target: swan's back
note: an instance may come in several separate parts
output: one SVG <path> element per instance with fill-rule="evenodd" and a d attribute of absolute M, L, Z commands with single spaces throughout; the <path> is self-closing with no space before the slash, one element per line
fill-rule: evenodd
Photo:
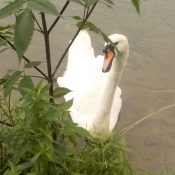
<path fill-rule="evenodd" d="M 78 125 L 87 129 L 92 123 L 97 110 L 101 104 L 101 98 L 104 92 L 104 89 L 108 75 L 108 73 L 102 73 L 103 56 L 99 56 L 95 58 L 93 49 L 91 44 L 91 40 L 89 34 L 85 31 L 81 31 L 77 37 L 72 45 L 69 50 L 67 67 L 63 77 L 58 77 L 57 81 L 60 87 L 66 87 L 73 91 L 65 96 L 66 101 L 71 100 L 69 99 L 74 98 L 74 103 L 70 110 L 72 119 L 74 122 L 80 124 Z M 121 92 L 120 88 L 117 88 L 114 99 L 113 105 L 111 109 L 111 116 L 109 130 L 112 131 L 116 124 L 121 107 L 121 97 L 120 99 Z"/>

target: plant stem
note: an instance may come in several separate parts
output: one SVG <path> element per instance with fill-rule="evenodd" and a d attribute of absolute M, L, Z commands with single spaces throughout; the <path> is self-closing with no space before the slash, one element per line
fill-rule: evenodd
<path fill-rule="evenodd" d="M 39 23 L 35 17 L 34 15 L 34 19 L 38 26 L 40 30 L 37 31 L 40 31 L 43 35 L 43 31 Z"/>
<path fill-rule="evenodd" d="M 97 1 L 92 7 L 88 14 L 86 16 L 81 25 L 75 34 L 73 38 L 67 47 L 60 59 L 52 75 L 53 78 L 55 74 L 63 60 L 70 47 L 74 41 L 80 31 L 89 17 L 94 9 L 97 3 Z"/>
<path fill-rule="evenodd" d="M 47 27 L 46 23 L 45 14 L 43 13 L 41 13 L 42 22 L 43 26 L 43 29 L 45 42 L 46 58 L 47 62 L 48 80 L 48 84 L 49 83 L 51 84 L 49 90 L 49 95 L 52 96 L 53 96 L 53 81 L 52 76 L 51 61 L 50 50 L 49 35 L 47 31 Z M 53 140 L 56 140 L 57 136 L 56 138 L 56 133 L 55 133 L 53 125 L 51 126 L 52 128 L 52 136 Z M 54 104 L 54 99 L 52 98 L 50 98 L 50 102 L 53 106 Z"/>
<path fill-rule="evenodd" d="M 3 155 L 2 148 L 3 150 L 2 146 L 2 142 L 0 140 L 0 151 L 1 149 L 0 158 L 0 168 L 2 171 L 3 167 L 3 156 L 2 153 Z"/>
<path fill-rule="evenodd" d="M 42 22 L 43 26 L 43 30 L 44 34 L 45 43 L 46 57 L 47 63 L 48 79 L 48 83 L 52 83 L 51 84 L 49 91 L 49 95 L 52 96 L 53 96 L 53 85 L 52 74 L 51 63 L 50 48 L 49 35 L 48 35 L 46 22 L 45 15 L 44 13 L 41 13 Z M 53 103 L 53 99 L 51 97 L 50 102 Z"/>
<path fill-rule="evenodd" d="M 49 35 L 51 31 L 57 23 L 59 20 L 61 16 L 58 16 L 54 22 L 51 26 L 49 30 L 48 31 L 48 35 Z M 60 13 L 62 15 L 67 7 L 69 5 L 70 1 L 67 1 L 62 9 Z"/>
<path fill-rule="evenodd" d="M 7 42 L 11 47 L 12 49 L 16 51 L 16 49 L 14 45 L 9 41 L 5 38 L 7 37 L 5 37 L 0 34 L 0 38 L 4 39 L 6 42 L 7 40 Z M 37 71 L 41 73 L 47 80 L 49 78 L 43 73 L 45 72 L 42 72 L 39 68 L 35 67 L 34 67 Z M 30 60 L 24 56 L 23 55 L 23 59 L 27 61 L 28 62 L 30 62 Z"/>
<path fill-rule="evenodd" d="M 8 126 L 12 127 L 13 125 L 10 124 L 3 121 L 0 121 L 0 123 L 5 125 Z"/>
<path fill-rule="evenodd" d="M 11 93 L 9 94 L 8 107 L 9 115 L 13 123 L 14 125 L 14 123 L 11 113 Z"/>
<path fill-rule="evenodd" d="M 3 111 L 4 113 L 13 124 L 13 125 L 10 126 L 14 126 L 14 123 L 11 117 L 10 117 L 2 106 L 1 104 L 0 107 Z M 6 124 L 9 126 L 7 123 Z M 0 123 L 2 123 L 1 121 Z M 4 122 L 3 124 L 5 124 Z"/>

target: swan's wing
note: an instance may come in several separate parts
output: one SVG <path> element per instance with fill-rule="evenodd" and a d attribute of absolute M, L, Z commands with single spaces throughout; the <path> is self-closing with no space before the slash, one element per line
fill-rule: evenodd
<path fill-rule="evenodd" d="M 87 69 L 88 70 L 92 69 L 91 64 L 92 66 L 92 62 L 91 61 L 95 58 L 94 53 L 94 51 L 91 44 L 91 40 L 89 35 L 86 30 L 82 30 L 84 31 L 81 31 L 73 43 L 69 50 L 68 57 L 68 61 L 66 70 L 64 73 L 63 77 L 58 77 L 57 81 L 58 85 L 62 87 L 66 87 L 73 91 L 73 92 L 65 96 L 66 101 L 74 97 L 74 93 L 72 93 L 78 90 L 76 89 L 81 89 L 80 85 L 85 86 L 85 85 L 79 82 L 84 82 L 85 81 L 83 80 L 89 77 L 88 73 Z"/>

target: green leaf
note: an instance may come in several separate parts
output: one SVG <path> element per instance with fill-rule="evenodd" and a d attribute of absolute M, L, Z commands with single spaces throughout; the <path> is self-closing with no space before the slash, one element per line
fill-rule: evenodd
<path fill-rule="evenodd" d="M 100 31 L 101 34 L 106 43 L 110 43 L 115 49 L 120 56 L 124 56 L 122 54 L 118 49 L 114 43 L 109 39 L 107 35 Z"/>
<path fill-rule="evenodd" d="M 3 95 L 4 95 L 4 99 L 11 93 L 12 89 L 12 87 L 11 86 L 7 86 L 9 87 L 4 88 Z"/>
<path fill-rule="evenodd" d="M 10 24 L 6 26 L 0 26 L 0 31 L 2 31 L 8 29 L 14 28 L 14 25 L 10 25 Z"/>
<path fill-rule="evenodd" d="M 6 36 L 8 35 L 5 36 L 8 41 L 14 41 L 14 37 L 13 39 L 12 36 Z"/>
<path fill-rule="evenodd" d="M 15 28 L 14 39 L 14 44 L 16 48 L 17 53 L 19 61 L 20 62 L 22 58 L 22 57 L 27 49 L 32 39 L 33 34 L 34 30 L 34 17 L 33 13 L 29 9 L 25 9 L 19 16 L 17 19 Z"/>
<path fill-rule="evenodd" d="M 24 2 L 25 4 L 26 0 L 17 0 L 19 1 L 15 1 L 6 6 L 0 10 L 0 19 L 2 19 L 6 17 L 11 15 L 20 9 L 23 5 Z"/>
<path fill-rule="evenodd" d="M 72 18 L 76 20 L 82 20 L 81 17 L 77 16 L 73 16 Z"/>
<path fill-rule="evenodd" d="M 0 53 L 4 52 L 6 50 L 10 48 L 5 48 L 1 50 L 0 49 Z"/>
<path fill-rule="evenodd" d="M 38 128 L 41 132 L 42 133 L 50 140 L 53 141 L 52 136 L 51 138 L 50 132 L 49 134 L 47 130 L 46 132 L 46 130 L 42 128 Z"/>
<path fill-rule="evenodd" d="M 21 71 L 17 71 L 15 72 L 9 77 L 8 78 L 5 83 L 4 88 L 8 87 L 14 84 L 19 78 L 22 72 Z"/>
<path fill-rule="evenodd" d="M 6 81 L 6 79 L 2 79 L 4 78 L 0 79 L 0 85 L 4 84 Z"/>
<path fill-rule="evenodd" d="M 25 68 L 29 68 L 27 69 L 38 66 L 42 63 L 39 61 L 31 61 L 33 62 L 28 62 L 25 66 Z"/>
<path fill-rule="evenodd" d="M 63 97 L 65 95 L 70 92 L 72 91 L 68 89 L 63 87 L 59 87 L 55 89 L 54 92 L 54 97 L 57 98 Z"/>
<path fill-rule="evenodd" d="M 12 171 L 14 175 L 15 175 L 19 174 L 17 173 L 15 165 L 10 161 L 8 161 L 9 164 Z"/>
<path fill-rule="evenodd" d="M 80 1 L 82 0 L 69 0 L 72 2 L 77 3 L 84 6 L 84 4 Z"/>
<path fill-rule="evenodd" d="M 76 136 L 74 135 L 68 135 L 68 137 L 72 144 L 73 143 L 75 147 L 77 143 L 76 140 Z"/>
<path fill-rule="evenodd" d="M 89 30 L 93 31 L 99 34 L 100 30 L 99 28 L 98 28 L 92 23 L 88 21 L 86 21 L 82 28 L 82 29 L 86 29 L 89 28 Z M 81 26 L 83 21 L 80 21 L 76 24 L 78 28 Z"/>
<path fill-rule="evenodd" d="M 64 128 L 61 132 L 65 135 L 67 136 L 72 134 L 72 129 L 68 127 Z"/>
<path fill-rule="evenodd" d="M 87 7 L 89 7 L 97 2 L 97 0 L 83 0 L 85 3 Z"/>
<path fill-rule="evenodd" d="M 23 155 L 27 153 L 25 152 L 29 152 L 28 151 L 32 150 L 32 143 L 26 143 L 28 144 L 23 145 L 25 144 L 21 144 L 19 148 L 20 152 L 17 154 L 17 158 L 20 160 Z"/>
<path fill-rule="evenodd" d="M 111 0 L 103 0 L 106 2 L 112 5 L 114 5 L 113 1 Z"/>
<path fill-rule="evenodd" d="M 71 107 L 73 103 L 73 99 L 70 100 L 60 105 L 62 107 L 66 110 L 67 110 Z"/>
<path fill-rule="evenodd" d="M 83 137 L 91 137 L 91 134 L 85 129 L 80 127 L 76 127 L 75 126 L 74 131 L 78 136 Z"/>
<path fill-rule="evenodd" d="M 135 6 L 136 10 L 138 13 L 139 15 L 140 13 L 140 7 L 139 6 L 140 0 L 131 0 L 133 5 Z"/>
<path fill-rule="evenodd" d="M 0 38 L 0 47 L 3 46 L 7 46 L 7 41 Z"/>
<path fill-rule="evenodd" d="M 23 163 L 17 166 L 16 165 L 16 170 L 19 171 L 26 169 L 35 165 L 35 163 L 31 162 L 25 162 L 27 163 Z"/>
<path fill-rule="evenodd" d="M 28 4 L 29 7 L 40 12 L 51 14 L 57 16 L 61 16 L 61 14 L 59 13 L 54 5 L 55 4 L 53 4 L 48 0 L 30 0 Z"/>
<path fill-rule="evenodd" d="M 52 156 L 48 153 L 46 153 L 46 155 L 51 162 L 55 163 L 55 160 L 53 156 Z"/>
<path fill-rule="evenodd" d="M 99 1 L 99 3 L 101 3 L 105 5 L 109 8 L 114 10 L 112 7 L 112 6 L 105 2 Z"/>
<path fill-rule="evenodd" d="M 13 35 L 13 32 L 6 32 L 3 34 L 8 35 Z"/>
<path fill-rule="evenodd" d="M 18 87 L 21 94 L 21 95 L 25 96 L 24 95 L 28 92 L 26 91 L 22 88 L 27 88 L 32 90 L 34 86 L 32 80 L 29 76 L 24 76 L 24 79 L 23 77 L 19 83 Z"/>
<path fill-rule="evenodd" d="M 49 109 L 49 110 L 45 112 L 45 114 L 41 117 L 44 119 L 48 121 L 53 121 L 57 123 L 62 123 L 62 121 L 58 118 L 61 116 L 61 112 L 56 112 L 52 109 Z"/>
<path fill-rule="evenodd" d="M 40 152 L 36 154 L 35 155 L 31 160 L 31 162 L 34 162 L 40 157 L 41 153 Z"/>

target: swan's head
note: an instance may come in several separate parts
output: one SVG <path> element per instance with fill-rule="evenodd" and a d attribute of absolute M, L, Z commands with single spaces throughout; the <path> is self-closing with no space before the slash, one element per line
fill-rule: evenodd
<path fill-rule="evenodd" d="M 103 51 L 104 55 L 104 61 L 102 71 L 105 73 L 110 71 L 111 69 L 112 63 L 115 58 L 119 60 L 123 65 L 125 64 L 128 57 L 129 51 L 129 46 L 127 38 L 123 35 L 119 34 L 112 34 L 114 35 L 110 35 L 109 38 L 116 46 L 120 52 L 120 55 L 113 46 L 109 43 L 105 43 Z"/>

